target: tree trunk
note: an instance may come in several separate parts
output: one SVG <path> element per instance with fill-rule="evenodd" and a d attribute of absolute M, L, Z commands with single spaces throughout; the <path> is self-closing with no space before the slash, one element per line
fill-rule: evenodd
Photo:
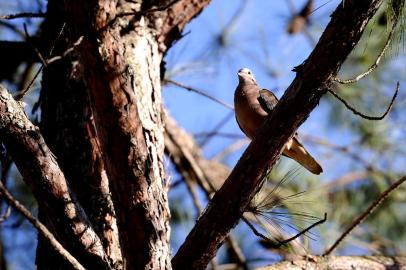
<path fill-rule="evenodd" d="M 95 38 L 85 38 L 80 53 L 78 65 L 74 67 L 71 62 L 66 66 L 45 77 L 44 82 L 55 86 L 65 81 L 65 91 L 44 93 L 43 106 L 51 116 L 44 118 L 43 125 L 58 131 L 59 135 L 50 133 L 48 137 L 55 138 L 53 144 L 59 148 L 58 154 L 66 157 L 66 169 L 72 172 L 72 185 L 90 212 L 96 213 L 92 202 L 100 203 L 100 199 L 106 201 L 100 205 L 109 205 L 109 188 L 103 182 L 110 181 L 112 196 L 116 209 L 124 269 L 170 269 L 169 236 L 169 215 L 162 159 L 163 155 L 163 126 L 161 117 L 160 68 L 162 57 L 152 31 L 145 24 L 143 19 L 132 24 L 132 17 L 119 18 L 107 28 L 101 31 L 109 22 L 103 18 L 112 19 L 119 10 L 132 10 L 133 4 L 119 5 L 115 8 L 105 10 L 101 8 L 97 11 L 98 6 L 75 1 L 67 1 L 66 6 L 72 16 L 68 24 L 69 29 L 78 29 L 71 34 L 71 42 L 82 35 Z M 92 223 L 105 226 L 97 220 L 114 217 L 114 211 L 105 211 L 107 215 L 95 215 Z M 75 74 L 75 72 L 83 73 L 85 82 L 74 82 L 75 77 L 66 79 L 65 74 Z M 95 114 L 95 129 L 92 122 L 92 115 L 88 101 L 89 94 Z M 75 179 L 78 175 L 88 176 L 82 183 Z M 75 166 L 80 161 L 89 166 Z M 100 189 L 91 190 L 98 182 Z M 111 253 L 111 261 L 119 262 Z M 100 147 L 97 138 L 92 142 L 92 136 L 100 138 Z M 99 231 L 96 226 L 95 230 L 102 235 L 107 232 Z M 109 243 L 109 237 L 105 236 L 105 242 Z M 80 153 L 83 148 L 88 150 Z M 99 199 L 94 200 L 93 195 Z M 55 123 L 59 128 L 55 129 Z M 114 240 L 114 229 L 112 233 Z"/>

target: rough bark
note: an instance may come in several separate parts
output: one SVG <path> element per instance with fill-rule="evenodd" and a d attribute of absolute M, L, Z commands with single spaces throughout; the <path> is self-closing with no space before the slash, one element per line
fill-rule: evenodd
<path fill-rule="evenodd" d="M 358 257 L 356 256 L 334 256 L 322 257 L 310 256 L 306 259 L 302 259 L 282 262 L 269 266 L 258 268 L 255 270 L 325 270 L 357 269 L 370 270 L 402 270 L 406 269 L 406 257 L 395 257 L 373 256 Z"/>
<path fill-rule="evenodd" d="M 50 224 L 54 232 L 60 232 L 56 236 L 61 243 L 68 247 L 78 259 L 87 262 L 86 267 L 96 266 L 102 269 L 109 269 L 100 240 L 92 228 L 86 215 L 74 196 L 72 196 L 71 191 L 55 157 L 46 144 L 38 128 L 33 125 L 27 118 L 22 108 L 12 97 L 3 86 L 0 85 L 0 138 L 6 147 L 28 186 L 30 187 L 39 205 L 45 209 L 50 218 Z"/>
<path fill-rule="evenodd" d="M 340 4 L 333 14 L 330 22 L 311 55 L 302 65 L 296 68 L 297 76 L 287 90 L 275 109 L 241 158 L 221 189 L 216 193 L 206 210 L 188 236 L 185 242 L 172 260 L 174 269 L 204 269 L 224 240 L 230 229 L 235 226 L 251 200 L 260 187 L 269 165 L 273 166 L 279 157 L 286 141 L 292 137 L 297 129 L 305 120 L 317 105 L 320 99 L 330 85 L 340 66 L 359 40 L 369 20 L 374 15 L 382 0 L 365 0 L 363 1 L 347 1 L 345 6 Z"/>
<path fill-rule="evenodd" d="M 117 1 L 94 1 L 90 3 L 72 0 L 64 3 L 70 15 L 69 22 L 75 33 L 74 38 L 84 34 L 86 38 L 81 49 L 82 63 L 86 84 L 94 107 L 96 128 L 104 155 L 108 177 L 111 183 L 113 199 L 116 208 L 125 267 L 133 269 L 171 269 L 168 240 L 169 236 L 167 193 L 162 161 L 163 155 L 163 129 L 160 86 L 162 56 L 166 50 L 162 40 L 158 38 L 164 17 L 171 20 L 171 26 L 167 29 L 176 27 L 181 32 L 186 23 L 205 6 L 199 3 L 206 3 L 210 1 L 179 1 L 168 9 L 157 12 L 150 12 L 142 9 L 149 6 L 142 2 L 134 3 Z M 187 8 L 184 13 L 178 21 L 178 14 L 168 11 L 182 2 Z M 167 40 L 174 40 L 178 37 L 172 37 Z"/>
<path fill-rule="evenodd" d="M 143 18 L 134 22 L 129 15 L 110 22 L 121 11 L 135 11 L 140 7 L 136 4 L 126 3 L 115 3 L 108 1 L 90 2 L 76 1 L 66 1 L 66 6 L 71 16 L 70 25 L 78 35 L 87 36 L 80 51 L 85 80 L 94 107 L 96 127 L 107 166 L 106 171 L 112 187 L 112 195 L 117 214 L 120 241 L 126 269 L 170 269 L 169 230 L 169 213 L 162 160 L 163 150 L 163 128 L 161 116 L 160 69 L 162 57 L 152 31 L 146 25 Z"/>
<path fill-rule="evenodd" d="M 100 147 L 95 131 L 92 112 L 89 97 L 80 72 L 77 58 L 75 54 L 71 54 L 61 60 L 44 67 L 40 102 L 41 110 L 41 129 L 47 143 L 52 151 L 56 155 L 70 185 L 77 197 L 79 202 L 87 214 L 95 231 L 100 238 L 107 257 L 114 269 L 121 269 L 121 252 L 118 240 L 118 232 L 113 204 L 111 198 L 110 190 Z M 49 36 L 57 36 L 64 21 L 63 2 L 49 0 L 47 17 L 42 26 L 43 31 Z M 60 269 L 65 262 L 60 260 L 55 255 L 54 260 L 49 258 L 50 251 L 47 247 L 47 241 L 40 240 L 37 252 L 37 264 L 40 269 Z M 55 45 L 54 55 L 59 55 L 71 46 L 65 30 Z M 42 209 L 39 210 L 42 218 Z"/>

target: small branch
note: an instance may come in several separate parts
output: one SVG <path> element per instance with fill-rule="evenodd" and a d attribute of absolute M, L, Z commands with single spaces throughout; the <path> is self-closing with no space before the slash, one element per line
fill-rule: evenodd
<path fill-rule="evenodd" d="M 245 138 L 237 140 L 231 144 L 215 155 L 212 159 L 212 160 L 217 161 L 221 161 L 226 157 L 235 152 L 243 147 L 248 145 L 250 143 L 249 139 Z"/>
<path fill-rule="evenodd" d="M 218 122 L 212 130 L 212 131 L 207 133 L 207 134 L 203 139 L 200 144 L 201 145 L 199 146 L 203 148 L 216 134 L 230 119 L 234 117 L 234 111 L 231 111 L 223 118 Z"/>
<path fill-rule="evenodd" d="M 193 137 L 197 139 L 205 139 L 205 138 L 214 136 L 231 139 L 244 139 L 245 137 L 245 136 L 241 134 L 222 132 L 214 131 L 214 128 L 213 131 L 193 133 Z"/>
<path fill-rule="evenodd" d="M 255 235 L 261 238 L 266 241 L 269 246 L 273 248 L 279 248 L 284 245 L 292 241 L 300 236 L 304 234 L 313 228 L 323 223 L 327 220 L 327 213 L 324 213 L 324 218 L 312 224 L 303 230 L 298 232 L 297 234 L 287 239 L 281 241 L 277 239 L 277 243 L 271 239 L 259 232 L 251 223 L 251 222 L 244 217 L 241 218 L 248 226 L 253 232 Z"/>
<path fill-rule="evenodd" d="M 39 68 L 32 79 L 28 85 L 25 89 L 20 91 L 15 95 L 15 99 L 17 100 L 21 100 L 28 92 L 33 84 L 34 83 L 46 64 L 46 62 L 38 50 L 37 51 L 33 45 L 34 50 L 37 54 L 42 63 L 41 67 Z M 48 56 L 52 55 L 55 48 L 56 43 L 60 38 L 61 37 L 67 23 L 63 23 L 60 30 L 51 47 Z M 24 27 L 27 38 L 29 37 L 28 33 Z"/>
<path fill-rule="evenodd" d="M 21 13 L 5 15 L 0 15 L 0 19 L 9 20 L 20 18 L 45 18 L 46 14 L 47 13 L 36 13 L 24 12 L 26 13 Z"/>
<path fill-rule="evenodd" d="M 349 227 L 335 242 L 329 249 L 327 249 L 323 255 L 324 256 L 330 255 L 332 251 L 334 251 L 339 244 L 343 241 L 346 236 L 352 232 L 352 230 L 365 220 L 371 213 L 373 213 L 376 208 L 387 198 L 389 194 L 397 188 L 404 182 L 406 181 L 406 176 L 404 176 L 391 185 L 389 188 L 382 193 L 380 195 Z"/>
<path fill-rule="evenodd" d="M 27 29 L 27 25 L 24 23 L 23 25 L 25 36 L 26 41 L 28 42 L 34 51 L 37 55 L 40 60 L 45 67 L 47 66 L 46 60 L 44 58 L 41 53 L 37 48 L 32 40 L 30 35 L 29 34 Z"/>
<path fill-rule="evenodd" d="M 40 221 L 33 217 L 29 210 L 24 207 L 19 201 L 17 201 L 5 187 L 0 180 L 0 192 L 2 196 L 8 203 L 10 205 L 14 208 L 26 218 L 38 231 L 43 237 L 47 239 L 54 249 L 62 256 L 64 260 L 68 261 L 74 269 L 81 270 L 85 270 L 85 268 L 65 249 L 58 241 L 54 236 Z"/>
<path fill-rule="evenodd" d="M 179 0 L 177 1 L 171 1 L 170 3 L 171 5 L 164 10 L 159 16 L 162 23 L 156 26 L 157 34 L 157 38 L 160 42 L 160 47 L 161 52 L 165 52 L 170 46 L 174 42 L 182 37 L 182 33 L 186 25 L 209 4 L 212 0 Z M 180 13 L 183 16 L 179 16 Z"/>
<path fill-rule="evenodd" d="M 14 32 L 15 34 L 19 35 L 19 36 L 24 38 L 25 37 L 23 32 L 15 25 L 14 24 L 7 21 L 4 21 L 0 20 L 0 26 L 3 26 Z"/>
<path fill-rule="evenodd" d="M 329 92 L 340 101 L 344 104 L 346 108 L 350 110 L 354 114 L 359 116 L 365 119 L 374 121 L 381 120 L 389 113 L 393 106 L 395 100 L 398 94 L 398 93 L 400 86 L 399 82 L 397 82 L 397 84 L 395 92 L 388 107 L 384 113 L 380 116 L 369 116 L 362 113 L 358 111 L 353 106 L 349 105 L 347 101 L 341 97 L 333 90 L 329 88 L 328 91 Z"/>
<path fill-rule="evenodd" d="M 223 106 L 232 110 L 234 110 L 234 107 L 202 91 L 197 89 L 169 79 L 165 79 L 164 82 L 169 83 L 175 85 L 179 87 L 187 90 L 198 94 L 203 96 Z"/>
<path fill-rule="evenodd" d="M 289 238 L 279 242 L 279 245 L 276 247 L 280 247 L 280 246 L 285 244 L 293 240 L 303 234 L 304 234 L 316 226 L 317 226 L 323 223 L 327 220 L 327 213 L 324 213 L 324 217 L 318 221 L 314 223 L 305 229 L 301 231 L 295 235 Z"/>
<path fill-rule="evenodd" d="M 5 213 L 0 216 L 0 223 L 2 223 L 7 220 L 10 216 L 11 212 L 11 205 L 7 205 L 7 207 Z M 2 183 L 1 184 L 2 186 Z"/>
<path fill-rule="evenodd" d="M 190 181 L 190 179 L 186 179 L 184 180 L 185 182 L 187 187 L 190 194 L 192 198 L 192 200 L 197 212 L 197 217 L 199 217 L 202 212 L 203 209 L 201 205 L 198 197 L 197 194 L 195 187 Z"/>
<path fill-rule="evenodd" d="M 84 36 L 80 36 L 78 40 L 74 43 L 73 43 L 71 47 L 64 51 L 61 55 L 55 56 L 46 60 L 46 62 L 48 65 L 52 63 L 62 59 L 64 58 L 71 53 L 80 45 L 83 40 Z"/>
<path fill-rule="evenodd" d="M 354 78 L 343 80 L 336 77 L 332 80 L 341 84 L 348 84 L 357 82 L 363 78 L 367 76 L 377 68 L 382 58 L 386 52 L 389 46 L 392 39 L 392 37 L 395 31 L 397 22 L 395 22 L 387 38 L 387 40 L 384 46 L 375 61 L 370 67 L 368 70 L 354 77 Z"/>

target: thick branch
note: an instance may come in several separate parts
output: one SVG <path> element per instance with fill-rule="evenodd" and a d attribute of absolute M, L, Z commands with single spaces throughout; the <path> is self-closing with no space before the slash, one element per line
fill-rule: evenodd
<path fill-rule="evenodd" d="M 367 1 L 353 1 L 346 4 L 344 9 L 341 3 L 334 13 L 330 22 L 316 47 L 305 63 L 296 69 L 298 74 L 278 104 L 273 113 L 262 127 L 257 135 L 243 155 L 221 189 L 217 192 L 196 225 L 192 230 L 172 261 L 174 269 L 204 269 L 224 240 L 230 229 L 235 226 L 247 206 L 259 188 L 270 164 L 273 166 L 278 159 L 286 141 L 292 137 L 299 126 L 304 122 L 328 88 L 341 65 L 359 40 L 369 20 L 374 15 L 382 0 L 369 0 Z"/>
<path fill-rule="evenodd" d="M 160 48 L 162 52 L 166 51 L 170 46 L 173 42 L 181 38 L 182 32 L 187 23 L 191 21 L 195 17 L 212 1 L 210 0 L 180 0 L 164 11 L 160 12 L 151 13 L 150 16 L 153 22 L 155 22 L 154 28 L 159 31 L 158 40 L 162 47 Z"/>
<path fill-rule="evenodd" d="M 108 264 L 104 261 L 105 255 L 99 239 L 90 226 L 88 220 L 81 207 L 70 193 L 65 177 L 58 164 L 55 157 L 45 143 L 38 129 L 27 118 L 22 108 L 12 97 L 4 87 L 0 85 L 0 137 L 17 166 L 25 181 L 31 189 L 39 204 L 46 209 L 47 213 L 53 217 L 52 224 L 57 230 L 64 233 L 57 236 L 70 250 L 74 250 L 73 254 L 82 254 L 91 264 L 96 265 L 102 269 L 108 269 Z"/>
<path fill-rule="evenodd" d="M 312 257 L 314 256 L 298 260 L 281 262 L 271 266 L 256 268 L 256 270 L 301 270 L 305 269 L 310 270 L 321 270 L 326 269 L 330 270 L 353 269 L 366 269 L 364 270 L 389 269 L 398 270 L 406 268 L 406 257 L 395 257 L 373 256 L 357 257 L 359 256 L 340 256 L 318 257 Z"/>

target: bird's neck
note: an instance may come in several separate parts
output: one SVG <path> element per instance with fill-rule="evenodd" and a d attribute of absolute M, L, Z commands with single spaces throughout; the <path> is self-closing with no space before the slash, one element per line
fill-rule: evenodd
<path fill-rule="evenodd" d="M 240 79 L 239 84 L 241 87 L 250 86 L 254 86 L 252 85 L 256 86 L 258 84 L 254 81 L 248 80 L 241 80 Z"/>

